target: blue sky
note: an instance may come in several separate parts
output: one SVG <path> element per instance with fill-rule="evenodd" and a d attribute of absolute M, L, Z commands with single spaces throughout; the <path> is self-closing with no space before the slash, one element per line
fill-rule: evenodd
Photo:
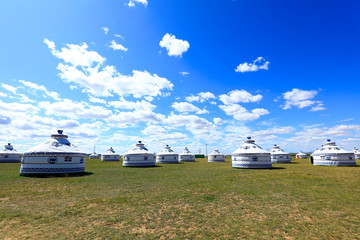
<path fill-rule="evenodd" d="M 216 148 L 230 154 L 250 135 L 267 150 L 275 143 L 290 152 L 313 151 L 329 137 L 346 148 L 360 147 L 359 77 L 360 5 L 357 1 L 241 1 L 237 0 L 199 1 L 140 0 L 88 1 L 4 1 L 0 3 L 0 25 L 2 32 L 0 43 L 0 139 L 3 144 L 10 142 L 20 151 L 24 151 L 47 138 L 58 129 L 63 129 L 73 143 L 86 152 L 90 152 L 95 144 L 100 154 L 111 146 L 121 154 L 138 140 L 143 140 L 152 151 L 159 151 L 166 143 L 180 152 L 185 145 L 194 152 L 208 144 L 209 152 Z"/>

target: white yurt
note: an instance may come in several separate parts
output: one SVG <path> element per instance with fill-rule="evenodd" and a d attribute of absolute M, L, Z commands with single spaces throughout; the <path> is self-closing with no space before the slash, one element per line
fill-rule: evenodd
<path fill-rule="evenodd" d="M 95 151 L 95 145 L 94 147 L 94 152 L 91 154 L 89 156 L 90 159 L 98 159 L 99 157 L 99 156 Z"/>
<path fill-rule="evenodd" d="M 250 138 L 249 136 L 242 146 L 232 153 L 232 167 L 237 168 L 272 168 L 271 158 L 270 153 L 263 149 L 259 146 L 255 144 L 255 141 Z"/>
<path fill-rule="evenodd" d="M 296 154 L 296 158 L 299 159 L 306 159 L 307 158 L 307 154 L 303 153 L 300 149 L 299 153 Z"/>
<path fill-rule="evenodd" d="M 270 150 L 271 158 L 271 162 L 274 163 L 291 163 L 291 158 L 290 154 L 285 151 L 275 144 L 273 148 Z"/>
<path fill-rule="evenodd" d="M 9 142 L 8 144 L 4 146 L 4 149 L 0 150 L 0 163 L 19 163 L 21 160 L 22 154 L 18 152 L 17 151 Z"/>
<path fill-rule="evenodd" d="M 101 155 L 101 161 L 120 161 L 120 155 L 114 151 L 114 150 L 111 146 L 106 152 Z"/>
<path fill-rule="evenodd" d="M 336 145 L 336 143 L 331 141 L 329 138 L 326 143 L 320 148 L 311 154 L 312 161 L 314 165 L 338 166 L 356 166 L 355 156 L 353 152 L 352 151 L 348 151 Z"/>
<path fill-rule="evenodd" d="M 182 162 L 195 162 L 195 158 L 194 154 L 193 154 L 189 151 L 187 147 L 185 147 L 183 151 L 179 154 L 179 161 Z"/>
<path fill-rule="evenodd" d="M 355 147 L 354 146 L 353 152 L 355 156 L 355 159 L 360 159 L 360 151 Z"/>
<path fill-rule="evenodd" d="M 82 152 L 74 145 L 69 142 L 67 135 L 64 135 L 62 130 L 58 130 L 58 134 L 53 134 L 50 139 L 40 144 L 25 152 L 24 152 L 20 171 L 20 175 L 41 174 L 48 174 L 79 173 L 84 172 L 85 168 L 85 160 L 86 154 Z"/>
<path fill-rule="evenodd" d="M 225 162 L 225 155 L 219 152 L 219 150 L 215 149 L 213 152 L 208 155 L 208 162 Z"/>
<path fill-rule="evenodd" d="M 156 156 L 156 163 L 179 163 L 179 158 L 178 160 L 179 155 L 172 150 L 167 144 L 165 148 L 160 151 Z"/>
<path fill-rule="evenodd" d="M 123 156 L 123 166 L 155 166 L 155 153 L 148 150 L 140 140 L 135 146 L 133 149 L 127 151 Z"/>

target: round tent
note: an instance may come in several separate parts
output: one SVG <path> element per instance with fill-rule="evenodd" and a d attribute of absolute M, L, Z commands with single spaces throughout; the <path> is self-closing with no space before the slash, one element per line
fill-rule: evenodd
<path fill-rule="evenodd" d="M 75 173 L 79 173 L 84 172 L 85 168 L 85 158 L 86 154 L 82 152 L 74 145 L 69 142 L 67 135 L 64 135 L 62 130 L 58 130 L 58 134 L 52 134 L 50 139 L 40 144 L 25 152 L 24 153 L 20 171 L 20 175 L 43 174 L 52 174 Z"/>
<path fill-rule="evenodd" d="M 219 150 L 215 149 L 213 152 L 208 155 L 208 162 L 225 162 L 225 155 L 219 152 Z"/>
<path fill-rule="evenodd" d="M 179 161 L 182 162 L 195 162 L 195 156 L 189 151 L 187 147 L 185 147 L 183 151 L 179 154 Z"/>
<path fill-rule="evenodd" d="M 106 152 L 101 155 L 101 161 L 120 161 L 119 159 L 120 155 L 116 153 L 112 147 L 110 147 Z"/>
<path fill-rule="evenodd" d="M 355 156 L 355 159 L 360 159 L 360 151 L 355 147 L 354 146 L 353 152 Z"/>
<path fill-rule="evenodd" d="M 0 163 L 18 163 L 22 160 L 21 159 L 22 154 L 18 152 L 17 151 L 9 142 L 8 144 L 4 146 L 4 149 L 0 150 Z"/>
<path fill-rule="evenodd" d="M 291 161 L 291 159 L 290 154 L 285 151 L 275 144 L 273 148 L 270 150 L 271 158 L 271 162 L 274 163 L 290 163 Z"/>
<path fill-rule="evenodd" d="M 179 163 L 178 156 L 167 144 L 165 148 L 160 151 L 156 156 L 156 163 Z"/>
<path fill-rule="evenodd" d="M 356 166 L 355 156 L 353 152 L 352 151 L 348 151 L 336 145 L 336 143 L 331 141 L 329 138 L 326 143 L 320 148 L 311 154 L 311 156 L 313 160 L 313 164 L 316 165 L 337 166 Z"/>
<path fill-rule="evenodd" d="M 89 156 L 90 159 L 98 159 L 99 157 L 99 156 L 95 151 L 95 145 L 94 147 L 94 152 L 91 154 Z"/>
<path fill-rule="evenodd" d="M 134 148 L 126 152 L 123 156 L 123 166 L 155 166 L 155 153 L 148 150 L 140 140 L 135 146 Z"/>
<path fill-rule="evenodd" d="M 272 168 L 271 158 L 270 153 L 263 149 L 255 143 L 256 142 L 250 138 L 252 137 L 248 137 L 244 144 L 234 152 L 232 154 L 232 167 L 237 168 Z"/>
<path fill-rule="evenodd" d="M 307 158 L 307 154 L 303 153 L 300 149 L 299 153 L 296 154 L 296 158 L 299 159 L 306 159 Z"/>

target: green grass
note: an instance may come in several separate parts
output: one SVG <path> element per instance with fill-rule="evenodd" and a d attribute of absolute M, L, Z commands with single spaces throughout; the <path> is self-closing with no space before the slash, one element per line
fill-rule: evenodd
<path fill-rule="evenodd" d="M 163 164 L 153 168 L 123 168 L 120 162 L 100 162 L 100 160 L 86 160 L 86 170 L 94 174 L 82 176 L 39 178 L 18 176 L 20 164 L 8 163 L 0 164 L 0 239 L 152 239 L 157 238 L 200 239 L 232 239 L 236 238 L 257 239 L 360 239 L 360 167 L 333 167 L 313 166 L 306 160 L 293 160 L 293 164 L 272 164 L 276 168 L 271 170 L 235 169 L 231 167 L 231 161 L 229 157 L 225 163 L 208 163 L 206 159 L 199 159 L 194 163 L 172 164 Z"/>

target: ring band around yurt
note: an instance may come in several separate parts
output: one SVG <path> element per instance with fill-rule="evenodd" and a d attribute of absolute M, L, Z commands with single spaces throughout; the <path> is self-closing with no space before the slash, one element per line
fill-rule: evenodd
<path fill-rule="evenodd" d="M 353 152 L 352 151 L 348 151 L 339 146 L 337 146 L 335 142 L 333 142 L 329 139 L 327 139 L 327 142 L 320 148 L 311 154 L 311 156 L 313 159 L 313 164 L 315 165 L 332 166 L 356 166 L 355 156 Z"/>
<path fill-rule="evenodd" d="M 86 154 L 80 151 L 75 145 L 71 144 L 68 140 L 68 136 L 63 134 L 63 130 L 58 130 L 58 134 L 53 134 L 50 139 L 38 145 L 24 153 L 20 170 L 20 175 L 52 174 L 84 173 L 85 169 L 85 160 Z"/>
<path fill-rule="evenodd" d="M 3 147 L 5 148 L 1 150 L 0 151 L 0 163 L 17 163 L 21 162 L 22 153 L 17 152 L 17 150 L 9 143 Z"/>
<path fill-rule="evenodd" d="M 167 144 L 165 148 L 160 151 L 156 156 L 156 163 L 179 163 L 179 155 L 172 150 Z"/>
<path fill-rule="evenodd" d="M 225 155 L 219 152 L 219 150 L 215 149 L 213 152 L 208 155 L 208 162 L 225 162 Z"/>
<path fill-rule="evenodd" d="M 234 152 L 232 154 L 232 167 L 237 168 L 244 168 L 265 169 L 272 168 L 271 158 L 270 153 L 263 149 L 259 146 L 254 143 L 256 142 L 250 138 L 252 137 L 248 137 L 244 144 Z"/>
<path fill-rule="evenodd" d="M 155 153 L 148 150 L 140 140 L 135 146 L 134 148 L 126 152 L 123 156 L 123 166 L 126 167 L 151 167 L 155 166 Z"/>

